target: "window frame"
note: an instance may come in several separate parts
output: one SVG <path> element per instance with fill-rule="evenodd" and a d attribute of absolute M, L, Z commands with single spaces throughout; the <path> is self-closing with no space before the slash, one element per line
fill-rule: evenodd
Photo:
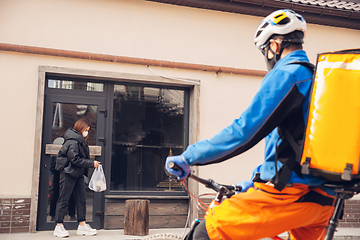
<path fill-rule="evenodd" d="M 189 117 L 190 113 L 190 101 L 191 91 L 189 87 L 173 86 L 166 85 L 160 84 L 132 83 L 126 82 L 127 83 L 116 81 L 118 82 L 112 82 L 111 86 L 109 87 L 108 98 L 109 105 L 108 109 L 113 109 L 114 93 L 114 85 L 126 85 L 146 87 L 171 89 L 180 90 L 184 90 L 184 135 L 184 149 L 189 145 L 189 127 L 190 121 Z M 166 191 L 135 191 L 113 190 L 109 189 L 106 194 L 106 197 L 114 196 L 118 196 L 118 198 L 127 198 L 135 196 L 140 198 L 145 196 L 150 197 L 148 196 L 157 197 L 155 196 L 164 197 L 169 197 L 172 199 L 176 196 L 186 196 L 187 199 L 189 194 L 185 191 L 172 191 L 174 192 Z M 111 119 L 111 125 L 107 125 L 111 129 L 113 129 L 113 122 L 112 124 L 113 116 L 113 112 L 109 110 L 108 119 Z M 105 171 L 111 174 L 111 155 L 109 163 Z M 112 136 L 107 136 L 110 148 L 112 145 Z"/>

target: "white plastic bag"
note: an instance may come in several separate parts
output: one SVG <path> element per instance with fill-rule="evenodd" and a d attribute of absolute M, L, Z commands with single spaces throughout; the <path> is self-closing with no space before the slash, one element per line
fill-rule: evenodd
<path fill-rule="evenodd" d="M 101 164 L 99 167 L 95 168 L 89 183 L 89 189 L 90 189 L 96 192 L 101 192 L 106 190 L 106 181 L 102 166 Z"/>

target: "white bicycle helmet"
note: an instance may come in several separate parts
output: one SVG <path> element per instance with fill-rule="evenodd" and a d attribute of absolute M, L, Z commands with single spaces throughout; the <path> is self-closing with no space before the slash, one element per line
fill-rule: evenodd
<path fill-rule="evenodd" d="M 302 31 L 305 36 L 306 28 L 306 22 L 302 16 L 289 9 L 285 9 L 281 10 L 278 10 L 272 13 L 262 20 L 256 31 L 255 35 L 254 40 L 256 47 L 262 50 L 263 45 L 266 44 L 270 37 L 275 34 L 284 35 L 292 32 L 296 30 Z"/>

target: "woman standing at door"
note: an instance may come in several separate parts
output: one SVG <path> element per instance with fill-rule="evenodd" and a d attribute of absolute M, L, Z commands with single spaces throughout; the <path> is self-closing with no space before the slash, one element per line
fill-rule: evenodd
<path fill-rule="evenodd" d="M 89 148 L 87 144 L 87 140 L 91 127 L 89 123 L 86 119 L 82 118 L 75 123 L 73 128 L 70 128 L 65 131 L 64 136 L 65 141 L 58 154 L 55 167 L 60 173 L 60 186 L 59 197 L 56 208 L 55 221 L 57 225 L 56 226 L 53 235 L 57 237 L 69 237 L 69 232 L 64 228 L 63 221 L 68 205 L 71 193 L 73 192 L 75 197 L 77 209 L 77 220 L 79 224 L 76 235 L 94 235 L 97 233 L 96 229 L 92 229 L 90 225 L 86 223 L 86 197 L 84 175 L 87 176 L 88 168 L 93 167 L 99 167 L 100 162 L 89 159 Z"/>

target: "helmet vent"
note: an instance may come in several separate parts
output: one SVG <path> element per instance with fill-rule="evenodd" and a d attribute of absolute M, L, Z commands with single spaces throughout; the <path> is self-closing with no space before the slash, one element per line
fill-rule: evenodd
<path fill-rule="evenodd" d="M 290 22 L 290 19 L 287 17 L 278 22 L 278 25 L 284 25 Z"/>
<path fill-rule="evenodd" d="M 262 32 L 262 30 L 259 30 L 257 33 L 255 38 L 259 36 Z"/>
<path fill-rule="evenodd" d="M 261 27 L 260 29 L 262 29 L 266 28 L 269 24 L 268 22 L 265 22 Z"/>

